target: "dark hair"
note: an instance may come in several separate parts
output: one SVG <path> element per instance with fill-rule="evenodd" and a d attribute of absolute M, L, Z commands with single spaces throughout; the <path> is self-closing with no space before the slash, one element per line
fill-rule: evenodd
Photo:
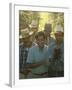
<path fill-rule="evenodd" d="M 45 35 L 46 34 L 42 31 L 38 32 L 37 32 L 35 36 L 35 37 L 37 40 L 39 36 L 43 36 L 44 40 L 46 38 Z"/>

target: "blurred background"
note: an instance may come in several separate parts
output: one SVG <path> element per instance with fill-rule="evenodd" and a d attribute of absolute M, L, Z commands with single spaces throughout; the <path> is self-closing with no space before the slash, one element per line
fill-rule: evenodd
<path fill-rule="evenodd" d="M 52 12 L 42 11 L 44 12 L 36 11 L 31 11 L 19 10 L 19 35 L 21 35 L 21 29 L 24 29 L 29 27 L 30 29 L 30 26 L 33 20 L 36 21 L 37 25 L 37 31 L 43 31 L 44 29 L 45 23 L 48 23 L 52 25 L 52 29 L 51 36 L 54 37 L 53 34 L 55 30 L 55 26 L 58 24 L 61 24 L 63 28 L 64 28 L 64 13 L 62 12 Z M 63 30 L 64 30 L 64 29 L 63 29 Z"/>

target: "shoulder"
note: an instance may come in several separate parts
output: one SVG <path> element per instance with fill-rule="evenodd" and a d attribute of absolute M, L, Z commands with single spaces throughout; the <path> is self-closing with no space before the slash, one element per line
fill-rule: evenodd
<path fill-rule="evenodd" d="M 48 46 L 48 52 L 52 52 L 56 46 L 55 42 L 52 43 L 52 44 Z"/>
<path fill-rule="evenodd" d="M 20 48 L 24 48 L 24 44 L 22 43 L 20 44 L 19 45 Z"/>
<path fill-rule="evenodd" d="M 49 45 L 48 48 L 55 47 L 56 45 L 55 41 Z"/>
<path fill-rule="evenodd" d="M 37 45 L 33 46 L 29 49 L 33 49 L 32 50 L 37 48 Z"/>

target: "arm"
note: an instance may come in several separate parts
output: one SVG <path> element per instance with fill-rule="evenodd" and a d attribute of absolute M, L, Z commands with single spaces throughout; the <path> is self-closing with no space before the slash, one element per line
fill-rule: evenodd
<path fill-rule="evenodd" d="M 24 67 L 23 72 L 25 75 L 28 75 L 29 71 L 30 73 L 33 67 L 34 68 L 41 66 L 43 64 L 40 62 L 38 63 L 34 63 L 28 64 Z"/>
<path fill-rule="evenodd" d="M 39 60 L 36 61 L 35 57 L 37 56 L 35 56 L 36 50 L 35 48 L 31 48 L 29 51 L 27 59 L 27 63 L 31 63 L 26 66 L 30 68 L 35 68 L 40 66 L 46 64 L 46 60 L 39 61 L 41 60 L 37 61 Z"/>
<path fill-rule="evenodd" d="M 44 60 L 43 62 L 33 63 L 26 66 L 30 68 L 35 68 L 45 64 Z"/>
<path fill-rule="evenodd" d="M 45 60 L 42 61 L 34 63 L 27 64 L 26 67 L 27 68 L 32 68 L 30 69 L 35 68 L 36 68 L 42 65 L 46 65 L 48 62 Z"/>

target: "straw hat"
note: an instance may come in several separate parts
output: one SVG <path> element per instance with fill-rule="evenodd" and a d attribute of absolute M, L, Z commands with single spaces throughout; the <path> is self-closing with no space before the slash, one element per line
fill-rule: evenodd
<path fill-rule="evenodd" d="M 63 33 L 64 31 L 63 32 L 63 27 L 61 25 L 57 25 L 55 30 L 55 34 L 58 33 Z"/>
<path fill-rule="evenodd" d="M 24 28 L 26 29 L 22 29 L 21 32 L 22 38 L 26 38 L 32 35 L 33 33 L 34 32 L 30 32 L 28 28 Z"/>

